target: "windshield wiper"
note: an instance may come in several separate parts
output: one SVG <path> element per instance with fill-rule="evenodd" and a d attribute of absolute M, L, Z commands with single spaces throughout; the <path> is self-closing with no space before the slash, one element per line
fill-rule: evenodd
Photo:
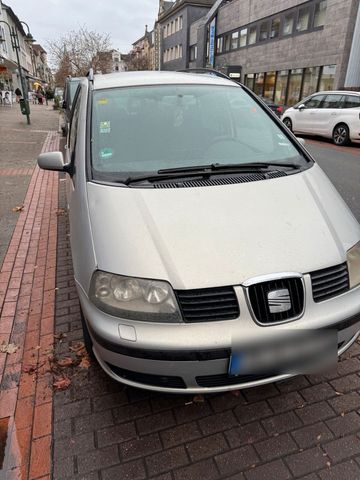
<path fill-rule="evenodd" d="M 209 165 L 194 166 L 186 167 L 179 167 L 171 169 L 164 169 L 160 170 L 156 173 L 150 173 L 146 175 L 131 176 L 125 179 L 116 181 L 116 183 L 122 183 L 126 185 L 133 183 L 144 181 L 149 181 L 149 182 L 162 180 L 175 179 L 182 177 L 206 177 L 224 172 L 229 173 L 261 171 L 266 170 L 272 167 L 282 167 L 296 169 L 302 168 L 300 165 L 293 163 L 261 162 L 252 162 L 254 163 L 230 164 L 221 164 L 217 163 Z"/>
<path fill-rule="evenodd" d="M 248 162 L 250 163 L 227 164 L 216 163 L 208 165 L 193 166 L 187 167 L 180 167 L 168 169 L 163 169 L 158 171 L 158 174 L 184 173 L 191 172 L 205 172 L 210 174 L 213 172 L 221 170 L 231 170 L 235 171 L 250 170 L 260 170 L 267 169 L 271 167 L 279 167 L 292 168 L 297 169 L 301 167 L 299 164 L 291 163 L 269 162 Z"/>

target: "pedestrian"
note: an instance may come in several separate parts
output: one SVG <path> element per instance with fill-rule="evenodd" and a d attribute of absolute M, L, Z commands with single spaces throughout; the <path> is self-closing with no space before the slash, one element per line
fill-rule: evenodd
<path fill-rule="evenodd" d="M 43 103 L 43 93 L 41 87 L 39 86 L 37 90 L 37 96 L 38 102 L 41 106 Z"/>
<path fill-rule="evenodd" d="M 21 91 L 19 88 L 16 88 L 15 93 L 16 97 L 16 101 L 18 104 L 22 96 L 22 92 Z"/>
<path fill-rule="evenodd" d="M 11 105 L 11 99 L 10 92 L 8 91 L 6 91 L 4 97 L 4 105 Z"/>

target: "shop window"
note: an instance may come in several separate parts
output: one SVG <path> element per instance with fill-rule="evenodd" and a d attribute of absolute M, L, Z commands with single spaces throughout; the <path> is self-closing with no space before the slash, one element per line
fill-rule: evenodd
<path fill-rule="evenodd" d="M 335 76 L 336 72 L 336 65 L 330 65 L 322 67 L 322 71 L 321 78 L 319 88 L 320 90 L 324 91 L 333 89 Z"/>
<path fill-rule="evenodd" d="M 196 60 L 197 58 L 197 45 L 194 45 L 190 47 L 190 62 L 192 62 Z"/>
<path fill-rule="evenodd" d="M 263 96 L 269 99 L 273 99 L 274 93 L 275 83 L 276 73 L 275 71 L 271 71 L 266 73 L 265 80 Z"/>
<path fill-rule="evenodd" d="M 218 37 L 217 40 L 217 53 L 222 53 L 223 51 L 223 37 Z"/>
<path fill-rule="evenodd" d="M 289 89 L 288 90 L 287 105 L 291 106 L 297 103 L 300 99 L 300 93 L 302 78 L 303 70 L 301 69 L 293 69 L 290 73 Z"/>
<path fill-rule="evenodd" d="M 316 92 L 317 88 L 320 70 L 320 67 L 311 67 L 305 69 L 304 74 L 303 86 L 302 97 L 307 97 L 315 92 Z"/>
<path fill-rule="evenodd" d="M 260 23 L 260 29 L 259 40 L 262 41 L 266 41 L 269 37 L 269 22 L 267 21 Z"/>
<path fill-rule="evenodd" d="M 231 36 L 231 49 L 234 50 L 238 48 L 239 32 L 233 32 Z"/>
<path fill-rule="evenodd" d="M 310 14 L 310 8 L 308 7 L 304 7 L 299 10 L 297 25 L 297 31 L 300 32 L 308 30 L 309 26 Z"/>
<path fill-rule="evenodd" d="M 242 47 L 246 46 L 247 38 L 247 34 L 248 30 L 247 28 L 240 30 L 240 47 Z"/>
<path fill-rule="evenodd" d="M 247 74 L 245 78 L 245 85 L 252 90 L 254 89 L 254 82 L 255 74 L 251 73 L 252 74 Z"/>
<path fill-rule="evenodd" d="M 279 37 L 280 31 L 280 18 L 279 17 L 272 19 L 271 26 L 270 37 L 271 39 Z"/>
<path fill-rule="evenodd" d="M 251 26 L 249 32 L 248 44 L 251 45 L 256 43 L 257 31 L 257 27 L 255 26 Z"/>
<path fill-rule="evenodd" d="M 285 104 L 286 94 L 287 85 L 288 81 L 288 70 L 282 70 L 277 73 L 276 83 L 275 90 L 275 103 L 282 105 Z"/>
<path fill-rule="evenodd" d="M 224 48 L 225 46 L 225 52 L 226 52 L 230 51 L 231 41 L 231 37 L 230 35 L 226 35 L 225 38 L 225 43 Z"/>
<path fill-rule="evenodd" d="M 255 79 L 254 92 L 258 95 L 263 95 L 264 81 L 264 73 L 257 73 Z"/>
<path fill-rule="evenodd" d="M 294 21 L 294 14 L 292 13 L 284 16 L 284 19 L 282 32 L 284 36 L 289 35 L 290 35 L 293 33 Z"/>

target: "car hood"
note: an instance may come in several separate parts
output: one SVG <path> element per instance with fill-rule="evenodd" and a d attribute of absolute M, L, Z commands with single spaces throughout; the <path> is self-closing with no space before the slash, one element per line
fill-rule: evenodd
<path fill-rule="evenodd" d="M 360 227 L 344 202 L 317 164 L 304 172 L 280 178 L 242 184 L 193 188 L 162 189 L 131 188 L 107 186 L 90 182 L 87 186 L 91 226 L 97 265 L 100 270 L 136 277 L 168 280 L 176 289 L 187 289 L 240 284 L 249 279 L 260 275 L 283 272 L 295 272 L 306 273 L 346 261 L 346 251 L 360 239 Z"/>

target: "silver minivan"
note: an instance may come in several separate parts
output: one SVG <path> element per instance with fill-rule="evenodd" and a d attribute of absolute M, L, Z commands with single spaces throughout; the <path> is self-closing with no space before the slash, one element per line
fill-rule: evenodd
<path fill-rule="evenodd" d="M 38 160 L 40 168 L 67 172 L 67 192 L 74 273 L 83 315 L 84 338 L 88 349 L 112 378 L 131 386 L 178 393 L 214 392 L 255 386 L 326 368 L 357 339 L 360 328 L 360 226 L 330 181 L 304 147 L 259 98 L 242 85 L 213 75 L 167 72 L 128 72 L 90 76 L 80 82 L 74 101 L 65 160 L 60 152 L 41 154 Z"/>

